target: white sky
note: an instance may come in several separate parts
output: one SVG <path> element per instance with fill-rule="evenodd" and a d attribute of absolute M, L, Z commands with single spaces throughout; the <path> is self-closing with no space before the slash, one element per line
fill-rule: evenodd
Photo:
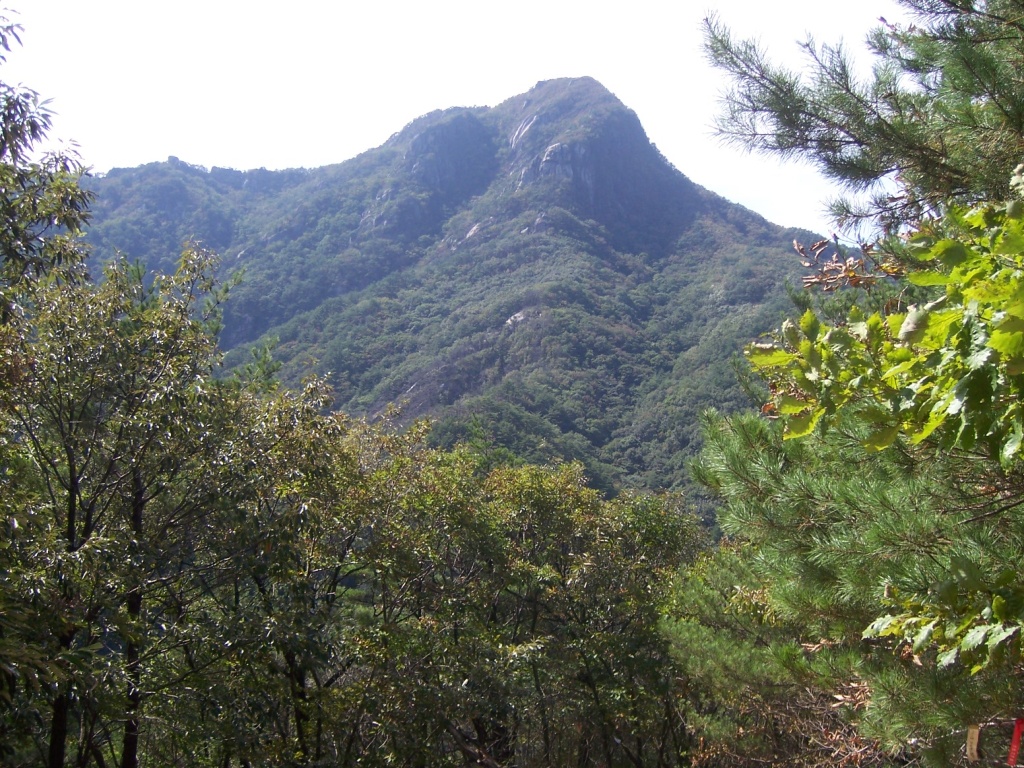
<path fill-rule="evenodd" d="M 455 106 L 494 105 L 548 78 L 591 75 L 637 113 L 651 139 L 675 166 L 694 181 L 779 223 L 830 232 L 821 209 L 832 191 L 809 167 L 749 155 L 714 138 L 710 127 L 725 80 L 706 63 L 701 48 L 701 20 L 713 10 L 741 37 L 758 37 L 778 61 L 801 62 L 796 42 L 812 32 L 818 42 L 845 42 L 868 67 L 871 62 L 862 41 L 881 14 L 891 21 L 901 17 L 891 0 L 863 4 L 828 0 L 647 0 L 521 0 L 499 3 L 482 0 L 361 0 L 291 0 L 287 3 L 229 0 L 12 0 L 24 45 L 10 54 L 0 78 L 38 90 L 56 112 L 53 137 L 77 142 L 84 161 L 98 171 L 162 160 L 172 155 L 192 164 L 250 169 L 320 166 L 340 162 L 381 143 L 415 117 L 433 110 Z"/>

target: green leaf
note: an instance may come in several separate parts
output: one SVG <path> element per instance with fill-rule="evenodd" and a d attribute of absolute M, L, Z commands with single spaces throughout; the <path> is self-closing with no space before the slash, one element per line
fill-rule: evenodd
<path fill-rule="evenodd" d="M 891 336 L 897 336 L 907 315 L 903 313 L 886 314 L 885 321 Z"/>
<path fill-rule="evenodd" d="M 789 415 L 801 413 L 809 408 L 811 404 L 807 402 L 789 395 L 785 395 L 780 398 L 778 405 L 778 412 L 783 415 Z"/>
<path fill-rule="evenodd" d="M 936 585 L 934 592 L 939 601 L 940 606 L 955 608 L 959 601 L 959 591 L 957 582 L 952 579 L 948 579 Z"/>
<path fill-rule="evenodd" d="M 989 347 L 996 350 L 1005 358 L 1012 360 L 1019 360 L 1024 358 L 1024 333 L 1020 332 L 1008 332 L 998 329 L 992 331 L 987 343 Z"/>
<path fill-rule="evenodd" d="M 1012 332 L 1024 332 L 1024 317 L 1009 314 L 1006 318 L 995 326 L 1000 331 L 1009 333 Z"/>
<path fill-rule="evenodd" d="M 1024 232 L 1022 229 L 1020 221 L 1007 221 L 1001 234 L 997 239 L 993 252 L 997 254 L 1016 254 L 1024 252 Z"/>
<path fill-rule="evenodd" d="M 1005 306 L 1004 310 L 1008 315 L 1019 318 L 1024 318 L 1024 301 L 1014 301 L 1014 302 Z M 1018 291 L 1021 291 L 1021 286 L 1018 286 Z M 1022 329 L 1013 329 L 1017 331 Z"/>
<path fill-rule="evenodd" d="M 775 347 L 768 349 L 748 347 L 745 353 L 751 364 L 758 367 L 773 367 L 785 365 L 797 358 L 795 354 L 787 351 L 781 348 Z"/>
<path fill-rule="evenodd" d="M 949 275 L 937 272 L 929 271 L 920 271 L 918 272 L 911 272 L 907 274 L 907 279 L 911 284 L 919 286 L 930 286 L 945 285 L 949 283 L 950 279 Z"/>
<path fill-rule="evenodd" d="M 820 329 L 820 322 L 814 312 L 808 309 L 802 316 L 799 323 L 800 328 L 806 338 L 813 342 L 817 339 Z"/>
<path fill-rule="evenodd" d="M 984 575 L 976 563 L 965 557 L 957 556 L 952 559 L 951 566 L 952 574 L 961 587 L 969 591 L 979 592 L 985 590 L 987 586 L 984 579 Z"/>
<path fill-rule="evenodd" d="M 998 628 L 992 630 L 989 635 L 987 646 L 990 653 L 998 647 L 1019 633 L 1020 625 L 1003 624 L 995 626 Z"/>
<path fill-rule="evenodd" d="M 957 660 L 959 650 L 954 647 L 940 653 L 936 659 L 938 668 L 943 669 L 951 667 Z"/>
<path fill-rule="evenodd" d="M 1008 619 L 1007 610 L 1007 605 L 1006 601 L 1002 596 L 997 594 L 992 598 L 992 609 L 993 617 L 1002 623 Z"/>
<path fill-rule="evenodd" d="M 821 417 L 825 412 L 824 408 L 819 408 L 808 414 L 803 416 L 794 416 L 786 420 L 786 430 L 784 435 L 784 439 L 789 439 L 803 437 L 809 434 L 813 431 Z"/>
<path fill-rule="evenodd" d="M 946 343 L 950 333 L 951 326 L 963 318 L 962 312 L 957 310 L 947 310 L 939 312 L 933 312 L 928 316 L 926 330 L 924 336 L 919 340 L 921 344 L 929 349 L 941 349 Z"/>
<path fill-rule="evenodd" d="M 936 409 L 931 412 L 929 419 L 922 428 L 911 436 L 911 442 L 915 445 L 919 444 L 929 437 L 937 428 L 943 424 L 947 416 L 946 409 Z"/>
<path fill-rule="evenodd" d="M 969 254 L 965 246 L 957 240 L 946 239 L 939 241 L 930 249 L 928 259 L 922 258 L 920 260 L 926 260 L 937 259 L 946 266 L 951 268 L 958 265 L 967 259 Z"/>
<path fill-rule="evenodd" d="M 975 649 L 983 643 L 993 627 L 988 624 L 973 626 L 960 642 L 959 647 L 965 651 L 970 651 Z"/>
<path fill-rule="evenodd" d="M 900 430 L 899 425 L 892 425 L 876 431 L 862 441 L 862 445 L 869 451 L 881 451 L 890 446 L 895 440 Z"/>
<path fill-rule="evenodd" d="M 991 359 L 993 350 L 989 348 L 984 348 L 975 352 L 968 357 L 966 361 L 968 367 L 972 370 L 976 370 L 982 367 Z"/>
<path fill-rule="evenodd" d="M 1020 423 L 1015 423 L 1008 438 L 1004 443 L 1000 451 L 1000 457 L 1001 461 L 1004 466 L 1009 466 L 1020 451 L 1022 443 L 1024 440 L 1024 434 Z"/>
<path fill-rule="evenodd" d="M 903 362 L 887 370 L 882 374 L 882 378 L 887 380 L 892 379 L 912 369 L 917 363 L 919 359 L 915 358 Z"/>
<path fill-rule="evenodd" d="M 946 401 L 945 413 L 948 415 L 957 415 L 962 411 L 967 399 L 967 391 L 966 380 L 958 383 L 951 396 Z"/>
<path fill-rule="evenodd" d="M 920 652 L 930 641 L 935 628 L 939 621 L 936 619 L 923 626 L 915 637 L 913 643 L 913 648 L 914 652 Z"/>
<path fill-rule="evenodd" d="M 894 635 L 900 633 L 902 624 L 899 621 L 898 617 L 890 614 L 887 614 L 876 619 L 865 629 L 862 635 L 864 639 Z"/>

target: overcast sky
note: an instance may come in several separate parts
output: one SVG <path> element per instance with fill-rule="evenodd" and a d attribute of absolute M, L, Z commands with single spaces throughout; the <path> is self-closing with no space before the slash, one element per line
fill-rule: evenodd
<path fill-rule="evenodd" d="M 833 192 L 810 168 L 752 156 L 715 138 L 710 128 L 725 81 L 706 63 L 701 48 L 701 20 L 714 11 L 740 36 L 759 38 L 778 60 L 801 63 L 797 42 L 812 33 L 818 42 L 844 42 L 869 67 L 863 38 L 879 17 L 900 18 L 891 0 L 854 3 L 815 0 L 633 0 L 629 4 L 586 0 L 519 0 L 499 3 L 482 0 L 362 0 L 291 0 L 287 4 L 248 0 L 19 0 L 11 0 L 25 45 L 8 56 L 2 79 L 36 89 L 58 114 L 52 134 L 59 139 L 76 141 L 84 161 L 98 172 L 176 157 L 193 164 L 239 168 L 313 167 L 340 162 L 380 144 L 414 118 L 431 110 L 457 106 L 494 105 L 548 78 L 588 75 L 597 79 L 637 113 L 652 141 L 679 170 L 697 182 L 782 224 L 827 231 L 822 202 Z"/>

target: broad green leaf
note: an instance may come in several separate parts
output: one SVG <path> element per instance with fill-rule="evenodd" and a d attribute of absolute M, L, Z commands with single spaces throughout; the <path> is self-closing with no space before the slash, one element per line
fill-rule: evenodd
<path fill-rule="evenodd" d="M 1021 221 L 1007 220 L 1002 233 L 997 239 L 993 252 L 999 254 L 1015 254 L 1024 252 L 1024 229 L 1021 228 Z"/>
<path fill-rule="evenodd" d="M 935 588 L 935 595 L 939 600 L 941 605 L 955 608 L 959 601 L 959 589 L 956 581 L 949 579 L 938 584 Z"/>
<path fill-rule="evenodd" d="M 774 367 L 784 365 L 796 359 L 796 355 L 781 348 L 776 348 L 767 349 L 748 347 L 746 351 L 746 355 L 749 361 L 754 365 L 758 367 Z"/>
<path fill-rule="evenodd" d="M 1000 453 L 1001 462 L 1005 466 L 1009 466 L 1020 451 L 1022 443 L 1024 440 L 1021 424 L 1015 424 L 1009 436 L 1002 446 Z"/>
<path fill-rule="evenodd" d="M 1004 622 L 1009 618 L 1007 614 L 1007 604 L 1005 598 L 997 594 L 992 598 L 992 612 L 994 617 L 999 621 Z"/>
<path fill-rule="evenodd" d="M 1006 641 L 1019 633 L 1020 626 L 1012 624 L 995 625 L 997 627 L 990 632 L 987 644 L 990 653 L 997 647 Z"/>
<path fill-rule="evenodd" d="M 816 341 L 820 328 L 820 322 L 812 310 L 807 310 L 800 319 L 799 324 L 801 330 L 809 341 Z"/>
<path fill-rule="evenodd" d="M 894 313 L 886 316 L 885 321 L 888 327 L 890 335 L 894 336 L 898 336 L 899 331 L 907 315 L 903 313 Z"/>
<path fill-rule="evenodd" d="M 975 649 L 983 643 L 992 629 L 994 625 L 985 624 L 972 627 L 962 639 L 958 647 L 965 651 L 970 651 Z"/>
<path fill-rule="evenodd" d="M 1021 359 L 1024 355 L 1024 333 L 1020 332 L 1009 332 L 998 329 L 992 331 L 987 343 L 989 347 L 996 350 L 1005 358 L 1011 360 Z"/>
<path fill-rule="evenodd" d="M 978 228 L 984 228 L 988 227 L 987 220 L 989 213 L 986 207 L 982 206 L 977 206 L 969 211 L 964 217 L 964 222 Z"/>
<path fill-rule="evenodd" d="M 818 368 L 821 364 L 821 353 L 812 341 L 804 339 L 799 346 L 799 352 L 802 357 L 813 368 Z"/>
<path fill-rule="evenodd" d="M 793 416 L 786 421 L 786 427 L 784 439 L 789 439 L 802 437 L 808 435 L 813 431 L 824 412 L 824 408 L 819 408 L 808 414 L 801 416 Z"/>
<path fill-rule="evenodd" d="M 780 398 L 778 405 L 778 412 L 783 415 L 791 415 L 800 413 L 808 409 L 812 404 L 789 395 L 785 395 Z"/>
<path fill-rule="evenodd" d="M 923 626 L 915 637 L 913 643 L 913 648 L 914 652 L 920 652 L 927 644 L 931 639 L 934 630 L 938 623 L 938 618 Z"/>
<path fill-rule="evenodd" d="M 879 430 L 869 435 L 866 439 L 862 441 L 862 445 L 870 451 L 881 451 L 890 446 L 894 441 L 899 433 L 900 429 L 899 425 L 893 425 Z"/>
<path fill-rule="evenodd" d="M 965 557 L 956 556 L 952 559 L 951 566 L 952 574 L 963 588 L 969 591 L 979 592 L 985 590 L 986 586 L 983 573 L 975 562 Z"/>
<path fill-rule="evenodd" d="M 962 381 L 957 386 L 952 394 L 946 401 L 945 413 L 948 415 L 956 415 L 960 413 L 966 403 L 967 395 L 967 388 Z"/>
<path fill-rule="evenodd" d="M 956 240 L 947 239 L 938 241 L 929 251 L 929 255 L 927 259 L 919 257 L 922 261 L 926 260 L 937 259 L 943 263 L 946 267 L 953 267 L 961 263 L 967 259 L 969 254 L 965 246 L 960 242 Z"/>
<path fill-rule="evenodd" d="M 945 285 L 949 283 L 950 279 L 949 275 L 931 271 L 921 271 L 917 272 L 911 272 L 907 275 L 907 279 L 911 284 L 919 286 L 930 286 Z"/>
<path fill-rule="evenodd" d="M 939 312 L 932 312 L 928 317 L 924 335 L 919 339 L 919 343 L 929 349 L 941 349 L 949 337 L 951 326 L 963 317 L 962 312 L 955 310 L 947 310 Z"/>
<path fill-rule="evenodd" d="M 950 667 L 957 661 L 958 653 L 958 649 L 954 647 L 941 652 L 936 659 L 938 668 L 943 669 Z"/>
<path fill-rule="evenodd" d="M 912 369 L 917 363 L 917 358 L 905 361 L 887 370 L 882 374 L 882 378 L 887 380 L 892 379 Z"/>
<path fill-rule="evenodd" d="M 1024 332 L 1024 317 L 1020 317 L 1015 315 L 1008 315 L 1005 319 L 998 323 L 995 327 L 998 331 L 1007 333 Z"/>
<path fill-rule="evenodd" d="M 1015 583 L 1019 572 L 1014 568 L 1010 567 L 1011 568 L 1004 568 L 997 577 L 995 581 L 995 586 L 1000 588 L 1008 586 Z"/>
<path fill-rule="evenodd" d="M 878 342 L 883 338 L 886 325 L 882 317 L 879 313 L 874 313 L 866 320 L 867 336 L 867 341 L 873 344 Z"/>
<path fill-rule="evenodd" d="M 863 632 L 862 637 L 866 639 L 877 637 L 882 637 L 900 633 L 901 627 L 898 617 L 890 614 L 887 614 L 876 619 Z"/>
<path fill-rule="evenodd" d="M 931 412 L 930 417 L 923 427 L 911 436 L 911 441 L 914 445 L 919 444 L 930 436 L 937 428 L 943 424 L 947 416 L 947 412 L 943 409 L 936 409 Z"/>
<path fill-rule="evenodd" d="M 982 367 L 991 359 L 993 350 L 990 348 L 984 348 L 975 352 L 967 358 L 966 362 L 968 367 L 972 370 L 976 370 Z"/>

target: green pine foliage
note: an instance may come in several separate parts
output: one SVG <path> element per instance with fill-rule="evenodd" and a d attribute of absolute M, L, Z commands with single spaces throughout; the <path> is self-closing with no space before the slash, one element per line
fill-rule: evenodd
<path fill-rule="evenodd" d="M 878 741 L 883 751 L 900 752 L 913 742 L 940 765 L 961 749 L 968 723 L 1005 724 L 1022 694 L 1015 682 L 1016 651 L 1001 656 L 1001 663 L 982 668 L 944 663 L 934 633 L 917 631 L 894 643 L 868 630 L 878 616 L 888 614 L 909 595 L 934 595 L 961 563 L 975 563 L 989 575 L 1017 567 L 1021 542 L 1012 515 L 990 525 L 964 522 L 978 514 L 977 488 L 990 481 L 992 469 L 984 460 L 957 453 L 945 456 L 899 444 L 882 453 L 867 453 L 862 445 L 866 429 L 853 419 L 823 435 L 785 441 L 778 424 L 756 416 L 726 417 L 707 415 L 707 445 L 694 469 L 696 477 L 725 501 L 718 518 L 723 530 L 748 542 L 753 579 L 751 589 L 763 590 L 762 603 L 779 625 L 788 628 L 788 637 L 825 654 L 845 650 L 847 680 L 861 683 L 863 698 L 853 715 L 859 737 Z M 759 692 L 758 677 L 743 677 L 743 685 Z M 992 730 L 989 741 L 1005 743 L 1008 733 Z"/>
<path fill-rule="evenodd" d="M 745 353 L 767 386 L 760 416 L 708 416 L 706 446 L 694 474 L 724 502 L 718 524 L 749 547 L 753 583 L 767 611 L 807 653 L 820 658 L 845 650 L 847 677 L 860 685 L 860 701 L 839 698 L 857 737 L 869 739 L 894 759 L 944 766 L 962 761 L 968 725 L 984 725 L 983 748 L 988 762 L 1005 755 L 1019 703 L 1021 604 L 1019 490 L 1018 340 L 1020 175 L 1017 71 L 1022 57 L 1019 2 L 964 3 L 906 0 L 914 25 L 882 25 L 870 39 L 878 61 L 873 77 L 858 83 L 840 49 L 806 45 L 813 58 L 808 78 L 776 69 L 754 45 L 737 42 L 714 20 L 708 26 L 709 53 L 736 78 L 728 102 L 731 135 L 751 148 L 808 157 L 856 193 L 869 193 L 865 208 L 836 207 L 842 223 L 865 218 L 890 236 L 856 256 L 824 259 L 814 246 L 804 252 L 806 286 L 836 294 L 836 301 L 799 300 L 803 314 Z M 764 684 L 748 671 L 741 689 L 751 695 Z M 824 688 L 844 697 L 840 677 Z"/>
<path fill-rule="evenodd" d="M 743 146 L 784 157 L 800 157 L 815 164 L 853 196 L 836 198 L 831 208 L 839 221 L 848 225 L 870 221 L 892 231 L 926 213 L 939 212 L 950 197 L 970 201 L 1005 199 L 1009 172 L 1024 155 L 1024 98 L 1018 76 L 1023 51 L 1020 0 L 960 1 L 956 0 L 900 0 L 910 19 L 903 25 L 882 20 L 867 42 L 874 57 L 872 75 L 859 77 L 847 51 L 840 45 L 818 45 L 811 37 L 803 44 L 809 63 L 805 72 L 793 72 L 775 65 L 755 42 L 736 40 L 715 16 L 706 22 L 707 51 L 712 60 L 734 78 L 718 123 L 719 132 Z"/>

